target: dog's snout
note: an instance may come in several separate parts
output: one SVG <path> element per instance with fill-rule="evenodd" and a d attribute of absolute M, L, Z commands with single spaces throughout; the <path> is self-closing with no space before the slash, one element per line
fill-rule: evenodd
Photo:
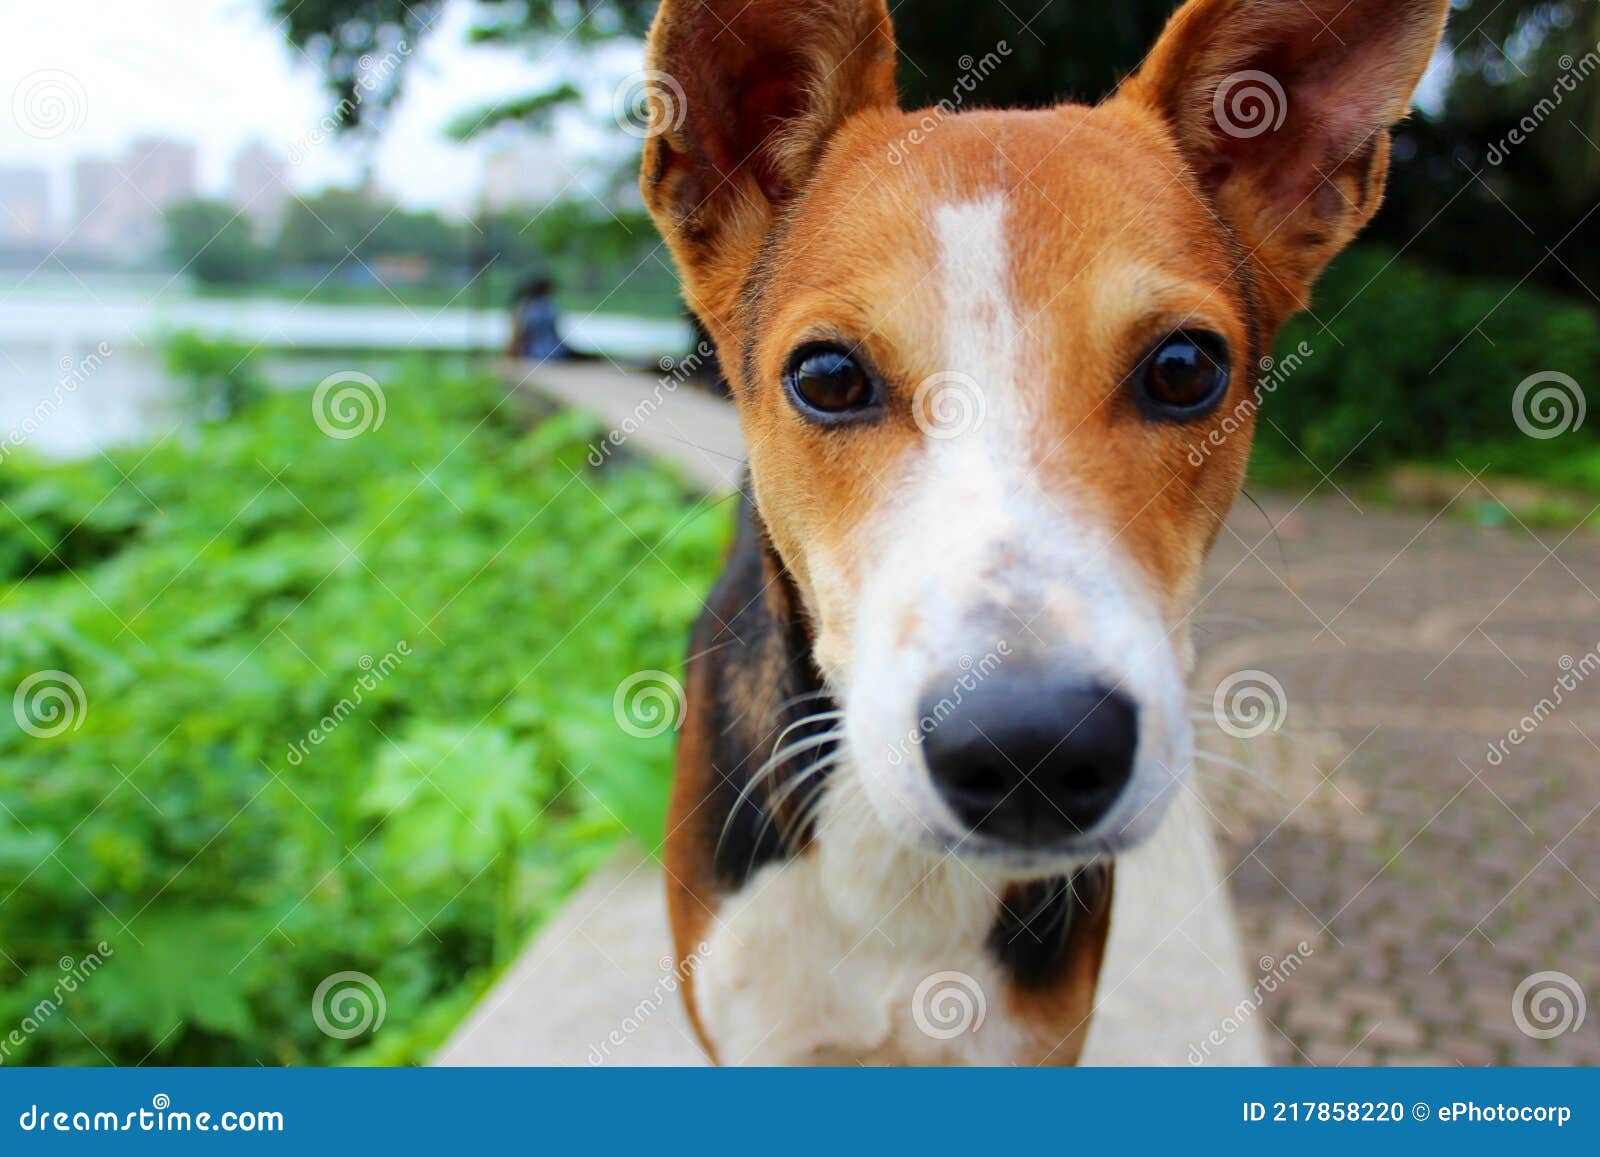
<path fill-rule="evenodd" d="M 923 702 L 923 717 L 934 722 L 924 740 L 924 754 L 935 788 L 959 820 L 977 834 L 1029 848 L 1048 848 L 1088 832 L 1112 810 L 1132 776 L 1138 740 L 1138 710 L 1129 696 L 1072 672 L 1019 671 L 995 672 L 952 705 L 948 696 L 930 693 Z"/>

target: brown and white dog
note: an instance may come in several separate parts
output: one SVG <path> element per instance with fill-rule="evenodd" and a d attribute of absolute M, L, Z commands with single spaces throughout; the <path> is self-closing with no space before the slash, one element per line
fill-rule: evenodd
<path fill-rule="evenodd" d="M 1073 1064 L 1083 1048 L 1109 923 L 1113 857 L 1153 832 L 1189 774 L 1189 619 L 1203 563 L 1244 478 L 1256 399 L 1251 373 L 1323 268 L 1374 215 L 1385 186 L 1391 135 L 1439 42 L 1449 0 L 1189 0 L 1139 70 L 1104 104 L 1009 112 L 902 112 L 896 103 L 894 39 L 885 0 L 663 0 L 649 42 L 654 120 L 643 163 L 642 192 L 681 269 L 689 303 L 716 340 L 749 445 L 750 489 L 736 546 L 694 636 L 666 860 L 670 910 L 689 1014 L 710 1057 L 722 1063 Z M 949 1031 L 928 985 L 951 978 L 985 1011 Z"/>

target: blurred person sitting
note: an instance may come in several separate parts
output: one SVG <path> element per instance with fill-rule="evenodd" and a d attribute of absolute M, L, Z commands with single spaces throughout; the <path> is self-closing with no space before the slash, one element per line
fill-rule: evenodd
<path fill-rule="evenodd" d="M 512 336 L 508 352 L 511 357 L 541 361 L 560 360 L 570 357 L 570 351 L 561 338 L 558 329 L 559 313 L 552 296 L 553 285 L 547 277 L 539 276 L 528 280 L 519 288 L 512 304 Z"/>

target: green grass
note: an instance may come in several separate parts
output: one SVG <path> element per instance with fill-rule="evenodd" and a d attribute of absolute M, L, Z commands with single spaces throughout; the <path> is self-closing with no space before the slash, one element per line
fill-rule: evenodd
<path fill-rule="evenodd" d="M 650 843 L 660 830 L 672 737 L 635 738 L 612 715 L 616 688 L 638 670 L 678 671 L 686 631 L 725 544 L 727 511 L 705 509 L 669 474 L 633 463 L 592 471 L 584 461 L 596 430 L 571 415 L 531 424 L 488 382 L 417 375 L 388 388 L 383 425 L 346 441 L 319 432 L 308 393 L 266 396 L 229 423 L 107 459 L 47 467 L 9 459 L 0 473 L 0 688 L 5 700 L 39 672 L 64 673 L 83 692 L 55 717 L 37 682 L 21 709 L 0 714 L 0 1060 L 10 1064 L 406 1063 L 423 1059 L 577 881 L 629 832 Z M 383 1027 L 344 1041 L 319 1030 L 312 997 L 328 976 L 364 972 L 383 990 Z"/>

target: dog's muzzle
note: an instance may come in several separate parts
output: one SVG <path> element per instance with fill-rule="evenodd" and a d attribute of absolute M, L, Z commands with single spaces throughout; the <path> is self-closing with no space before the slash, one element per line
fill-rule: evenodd
<path fill-rule="evenodd" d="M 1027 665 L 1004 668 L 983 682 L 927 734 L 922 750 L 935 790 L 960 823 L 979 837 L 1031 851 L 1048 851 L 1088 834 L 1114 809 L 1132 779 L 1139 738 L 1138 710 L 1130 696 L 1075 672 Z M 929 692 L 923 715 L 930 718 L 939 692 Z"/>

